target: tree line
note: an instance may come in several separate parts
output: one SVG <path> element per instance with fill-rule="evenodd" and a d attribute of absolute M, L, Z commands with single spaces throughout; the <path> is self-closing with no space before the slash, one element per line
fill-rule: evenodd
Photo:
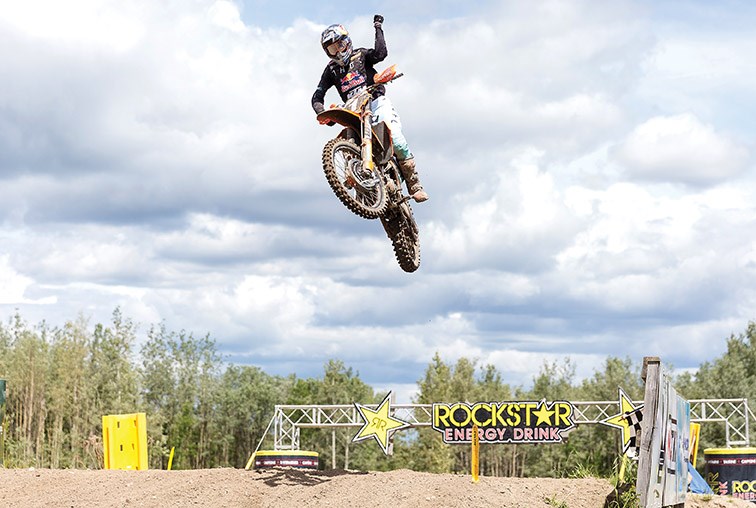
<path fill-rule="evenodd" d="M 167 330 L 164 324 L 151 326 L 137 351 L 136 325 L 116 308 L 109 323 L 92 326 L 82 317 L 55 328 L 44 322 L 31 326 L 18 313 L 0 325 L 0 377 L 8 382 L 4 424 L 4 463 L 6 467 L 97 468 L 103 467 L 102 415 L 146 412 L 150 468 L 166 468 L 170 449 L 176 448 L 173 469 L 243 467 L 261 439 L 265 450 L 273 445 L 266 432 L 276 404 L 368 404 L 380 402 L 384 396 L 360 379 L 359 374 L 339 360 L 328 360 L 321 377 L 273 376 L 254 366 L 225 364 L 212 337 Z M 620 386 L 636 401 L 644 397 L 638 362 L 609 356 L 591 378 L 578 381 L 571 361 L 544 363 L 529 387 L 507 385 L 496 367 L 466 357 L 447 364 L 436 354 L 418 379 L 416 403 L 530 400 L 615 400 Z M 396 433 L 393 456 L 385 457 L 375 442 L 352 443 L 356 428 L 336 429 L 302 429 L 300 439 L 302 448 L 319 452 L 322 467 L 367 470 L 409 469 L 434 472 L 469 472 L 469 446 L 444 445 L 439 433 L 425 427 Z M 620 432 L 601 425 L 584 425 L 571 432 L 566 443 L 558 445 L 485 445 L 481 447 L 481 474 L 493 476 L 533 476 L 610 475 L 617 465 Z M 749 323 L 745 333 L 729 336 L 724 354 L 701 365 L 697 372 L 681 374 L 675 382 L 679 392 L 687 398 L 753 398 L 756 393 L 756 324 Z M 724 446 L 724 425 L 703 426 L 701 446 Z"/>

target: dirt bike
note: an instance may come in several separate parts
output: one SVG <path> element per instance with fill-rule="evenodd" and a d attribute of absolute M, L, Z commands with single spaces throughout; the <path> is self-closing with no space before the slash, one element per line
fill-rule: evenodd
<path fill-rule="evenodd" d="M 373 85 L 367 86 L 352 97 L 343 105 L 334 105 L 317 115 L 319 123 L 330 125 L 339 124 L 345 127 L 338 136 L 327 143 L 323 149 L 322 162 L 327 181 L 339 200 L 350 210 L 359 216 L 369 219 L 379 218 L 392 244 L 399 266 L 406 272 L 415 272 L 420 264 L 419 230 L 408 202 L 412 197 L 403 195 L 401 173 L 394 153 L 390 130 L 385 121 L 373 124 L 371 108 L 372 93 L 379 85 L 389 83 L 402 76 L 393 65 L 375 76 Z"/>

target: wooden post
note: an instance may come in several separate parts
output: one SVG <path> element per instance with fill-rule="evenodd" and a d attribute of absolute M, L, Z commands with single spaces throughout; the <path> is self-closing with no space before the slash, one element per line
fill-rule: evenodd
<path fill-rule="evenodd" d="M 344 470 L 348 470 L 349 468 L 349 447 L 351 440 L 349 436 L 347 436 L 345 444 L 344 465 Z"/>
<path fill-rule="evenodd" d="M 334 428 L 332 431 L 332 469 L 336 469 L 336 431 Z"/>
<path fill-rule="evenodd" d="M 391 433 L 388 437 L 387 449 L 386 454 L 388 456 L 393 456 L 394 452 L 394 442 L 393 437 L 394 433 Z M 392 414 L 393 417 L 395 411 L 394 407 L 396 403 L 396 396 L 392 391 L 390 395 L 390 402 Z"/>
<path fill-rule="evenodd" d="M 636 486 L 636 490 L 639 496 L 639 504 L 644 507 L 649 505 L 647 499 L 652 472 L 651 467 L 651 451 L 653 434 L 657 431 L 655 428 L 658 405 L 661 368 L 660 357 L 644 357 L 642 372 L 641 376 L 645 383 L 643 416 L 641 424 L 641 435 L 639 456 L 638 475 Z"/>
<path fill-rule="evenodd" d="M 480 449 L 478 427 L 476 424 L 473 424 L 473 431 L 471 447 L 471 474 L 473 483 L 478 483 L 479 479 L 479 447 Z"/>
<path fill-rule="evenodd" d="M 6 398 L 6 380 L 0 378 L 0 467 L 5 467 L 4 437 L 5 436 L 4 423 L 5 404 Z"/>

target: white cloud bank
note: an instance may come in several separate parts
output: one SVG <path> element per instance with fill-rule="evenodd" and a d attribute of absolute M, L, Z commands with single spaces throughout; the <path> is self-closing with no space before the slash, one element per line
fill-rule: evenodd
<path fill-rule="evenodd" d="M 403 386 L 417 379 L 436 350 L 449 360 L 469 354 L 502 367 L 516 360 L 508 381 L 526 384 L 542 360 L 571 356 L 593 367 L 606 355 L 664 353 L 680 368 L 701 363 L 726 336 L 744 327 L 756 307 L 756 202 L 749 147 L 738 139 L 745 128 L 711 112 L 722 102 L 701 90 L 656 103 L 668 61 L 652 52 L 667 37 L 633 2 L 539 1 L 472 7 L 461 17 L 416 25 L 396 12 L 385 12 L 390 64 L 397 62 L 407 75 L 389 87 L 432 200 L 414 208 L 422 233 L 423 266 L 417 274 L 401 273 L 379 224 L 352 217 L 329 191 L 319 166 L 321 145 L 337 131 L 316 125 L 308 103 L 326 60 L 318 42 L 321 24 L 299 18 L 283 29 L 244 25 L 237 4 L 226 1 L 168 2 L 17 2 L 0 12 L 0 58 L 12 80 L 0 80 L 0 243 L 0 308 L 9 313 L 17 306 L 28 319 L 56 323 L 84 312 L 104 323 L 116 305 L 145 325 L 164 320 L 169 328 L 211 334 L 233 360 L 256 363 L 275 373 L 317 374 L 326 358 L 340 356 L 378 384 Z M 372 44 L 371 21 L 364 15 L 345 21 L 359 46 Z M 733 53 L 749 44 L 731 39 Z"/>
<path fill-rule="evenodd" d="M 716 132 L 712 126 L 702 124 L 692 113 L 679 115 L 654 117 L 636 127 L 622 144 L 617 148 L 616 155 L 620 163 L 626 166 L 629 177 L 660 182 L 676 182 L 697 185 L 709 185 L 726 181 L 742 173 L 745 169 L 750 157 L 747 148 L 738 144 L 726 136 Z"/>

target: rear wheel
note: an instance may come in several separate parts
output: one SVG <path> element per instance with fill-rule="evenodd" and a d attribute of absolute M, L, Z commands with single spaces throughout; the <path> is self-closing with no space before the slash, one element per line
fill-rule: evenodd
<path fill-rule="evenodd" d="M 349 139 L 337 138 L 328 142 L 323 149 L 322 161 L 325 175 L 330 186 L 341 202 L 355 214 L 368 219 L 374 219 L 380 217 L 385 211 L 387 206 L 386 189 L 381 175 L 376 171 L 365 170 L 362 166 L 360 150 L 356 144 Z"/>
<path fill-rule="evenodd" d="M 416 224 L 409 204 L 405 202 L 394 212 L 381 217 L 381 221 L 386 232 L 391 241 L 399 266 L 406 272 L 410 273 L 416 271 L 420 265 L 420 255 L 419 230 Z"/>

